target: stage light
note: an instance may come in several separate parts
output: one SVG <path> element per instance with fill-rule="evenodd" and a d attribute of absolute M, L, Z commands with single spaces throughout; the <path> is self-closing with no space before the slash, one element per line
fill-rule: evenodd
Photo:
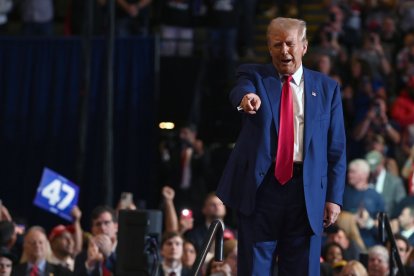
<path fill-rule="evenodd" d="M 159 128 L 162 129 L 171 130 L 175 128 L 175 124 L 172 122 L 160 122 L 159 124 Z"/>

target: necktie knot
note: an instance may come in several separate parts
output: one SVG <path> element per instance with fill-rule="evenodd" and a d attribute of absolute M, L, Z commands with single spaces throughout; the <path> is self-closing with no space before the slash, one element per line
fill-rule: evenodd
<path fill-rule="evenodd" d="M 39 276 L 39 269 L 37 265 L 33 265 L 30 272 L 30 276 Z"/>
<path fill-rule="evenodd" d="M 290 84 L 291 81 L 293 77 L 292 75 L 286 75 L 288 76 L 283 76 L 284 82 L 288 84 Z"/>

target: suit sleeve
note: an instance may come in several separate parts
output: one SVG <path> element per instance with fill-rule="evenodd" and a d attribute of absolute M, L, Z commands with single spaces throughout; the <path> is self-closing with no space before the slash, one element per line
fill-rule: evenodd
<path fill-rule="evenodd" d="M 328 136 L 328 184 L 326 201 L 338 204 L 338 205 L 342 206 L 345 183 L 346 171 L 346 143 L 344 122 L 343 115 L 341 94 L 339 86 L 337 82 L 332 100 L 331 109 L 331 118 Z"/>
<path fill-rule="evenodd" d="M 237 69 L 236 78 L 236 83 L 235 87 L 231 90 L 229 97 L 232 105 L 236 108 L 240 103 L 244 95 L 248 94 L 249 93 L 256 93 L 256 88 L 254 82 L 253 74 L 251 69 L 249 65 L 242 65 Z"/>

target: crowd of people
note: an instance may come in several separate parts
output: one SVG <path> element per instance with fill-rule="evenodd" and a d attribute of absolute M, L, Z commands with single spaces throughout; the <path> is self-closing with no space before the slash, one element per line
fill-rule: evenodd
<path fill-rule="evenodd" d="M 309 47 L 305 62 L 314 69 L 328 75 L 339 82 L 341 87 L 347 138 L 347 176 L 342 211 L 335 225 L 326 229 L 321 250 L 321 274 L 326 275 L 399 275 L 396 267 L 390 267 L 390 259 L 394 258 L 378 234 L 378 213 L 384 212 L 388 214 L 399 254 L 408 275 L 414 275 L 414 64 L 414 1 L 349 1 L 328 1 L 329 19 L 321 25 Z M 188 275 L 201 248 L 209 226 L 216 218 L 226 222 L 223 262 L 215 262 L 210 251 L 202 270 L 202 275 L 237 275 L 237 224 L 222 202 L 214 193 L 219 167 L 216 171 L 209 146 L 202 143 L 194 125 L 188 123 L 179 130 L 179 143 L 172 145 L 167 140 L 160 144 L 160 201 L 164 216 L 164 232 L 159 249 L 162 260 L 159 266 L 159 275 Z M 48 232 L 37 224 L 24 230 L 15 222 L 6 207 L 2 205 L 0 228 L 0 275 L 109 275 L 115 273 L 117 237 L 117 210 L 109 206 L 98 206 L 92 213 L 87 233 L 80 224 L 81 212 L 77 207 L 72 210 L 73 225 L 58 225 Z M 195 4 L 202 1 L 166 1 L 161 9 L 165 16 L 161 17 L 160 32 L 163 39 L 161 54 L 185 56 L 194 54 L 194 22 L 206 15 L 213 45 L 223 45 L 220 49 L 212 47 L 210 54 L 234 60 L 236 55 L 237 12 L 244 9 L 233 5 L 250 1 L 209 1 L 205 11 Z M 117 7 L 120 19 L 117 30 L 120 36 L 147 32 L 134 20 L 153 4 L 149 1 L 138 1 L 133 5 L 128 1 L 118 0 Z M 27 34 L 41 33 L 50 35 L 53 13 L 52 0 L 39 18 L 38 24 L 26 24 L 24 28 Z M 0 1 L 1 24 L 5 24 L 4 18 L 13 8 L 13 1 Z M 251 50 L 251 33 L 247 33 L 244 42 L 246 49 Z M 26 12 L 24 22 L 29 23 L 30 14 Z M 97 1 L 97 5 L 105 6 L 106 1 Z M 245 13 L 246 18 L 253 17 Z"/>
<path fill-rule="evenodd" d="M 0 221 L 0 276 L 13 275 L 115 275 L 117 259 L 116 255 L 118 223 L 117 216 L 121 208 L 135 210 L 135 204 L 127 206 L 118 205 L 116 209 L 109 206 L 98 206 L 93 210 L 90 220 L 89 231 L 85 231 L 80 225 L 81 211 L 76 205 L 72 211 L 73 223 L 69 225 L 56 225 L 48 234 L 42 226 L 34 225 L 27 229 L 21 229 L 13 220 L 5 206 L 2 207 L 2 221 Z M 195 222 L 193 217 L 176 211 L 176 193 L 171 187 L 165 186 L 161 190 L 162 201 L 161 208 L 164 214 L 164 224 L 162 237 L 159 249 L 161 260 L 158 266 L 158 275 L 189 275 L 197 257 L 205 241 L 209 226 L 216 219 L 228 221 L 226 208 L 220 199 L 213 193 L 208 193 L 203 201 L 201 220 Z M 330 227 L 325 231 L 323 246 L 321 250 L 321 275 L 395 275 L 399 275 L 395 265 L 393 274 L 390 270 L 390 257 L 389 249 L 378 242 L 369 246 L 364 242 L 357 218 L 351 213 L 344 211 L 335 225 Z M 237 276 L 237 229 L 225 224 L 223 251 L 223 262 L 214 261 L 214 246 L 209 250 L 200 275 L 229 276 Z M 396 223 L 402 228 L 395 228 L 395 239 L 399 255 L 408 275 L 414 275 L 414 254 L 412 240 L 414 236 L 414 206 L 404 208 Z M 148 264 L 148 275 L 154 275 L 150 269 L 152 264 Z M 408 239 L 406 233 L 411 233 Z"/>
<path fill-rule="evenodd" d="M 257 1 L 232 1 L 228 0 L 212 1 L 190 0 L 179 1 L 173 0 L 163 1 L 141 0 L 115 0 L 115 32 L 118 37 L 144 36 L 155 33 L 159 33 L 163 41 L 161 51 L 162 55 L 169 55 L 190 56 L 194 54 L 194 40 L 198 38 L 195 30 L 199 27 L 207 28 L 211 42 L 211 53 L 216 56 L 223 55 L 233 59 L 237 41 L 241 41 L 245 48 L 244 52 L 253 55 L 253 28 Z M 58 4 L 51 0 L 24 0 L 20 1 L 2 0 L 0 4 L 0 35 L 21 34 L 30 36 L 79 35 L 84 33 L 87 28 L 86 24 L 92 24 L 91 29 L 93 34 L 100 35 L 105 34 L 108 29 L 108 19 L 109 13 L 108 2 L 104 0 L 93 1 L 91 5 L 85 1 L 77 0 L 66 1 Z M 243 27 L 244 31 L 238 39 L 237 29 Z M 86 18 L 90 17 L 89 8 L 91 8 L 94 19 L 90 21 Z M 10 25 L 17 22 L 19 27 L 13 29 Z"/>
<path fill-rule="evenodd" d="M 326 230 L 326 240 L 322 249 L 321 257 L 323 266 L 329 268 L 334 275 L 349 275 L 351 269 L 358 275 L 367 275 L 360 271 L 367 269 L 369 275 L 382 275 L 397 274 L 396 268 L 390 272 L 389 260 L 393 258 L 385 247 L 378 233 L 378 214 L 383 211 L 388 214 L 402 261 L 409 276 L 413 273 L 412 251 L 414 227 L 412 223 L 414 198 L 413 194 L 414 148 L 412 111 L 414 106 L 414 50 L 414 27 L 413 23 L 414 1 L 332 1 L 326 8 L 329 12 L 329 19 L 321 25 L 312 41 L 305 59 L 305 64 L 337 80 L 341 86 L 347 141 L 347 175 L 342 212 L 335 226 Z M 368 259 L 360 258 L 367 253 Z"/>
<path fill-rule="evenodd" d="M 413 199 L 412 182 L 413 169 L 412 162 L 414 146 L 411 142 L 411 130 L 414 120 L 410 119 L 414 100 L 412 96 L 414 75 L 412 69 L 413 26 L 411 19 L 414 3 L 410 1 L 383 1 L 362 3 L 358 1 L 340 1 L 335 5 L 329 6 L 330 19 L 322 25 L 316 35 L 311 59 L 316 69 L 329 75 L 338 81 L 341 85 L 344 114 L 347 130 L 347 156 L 348 162 L 347 183 L 344 194 L 343 211 L 337 223 L 344 229 L 348 228 L 348 235 L 362 252 L 377 252 L 384 264 L 389 262 L 388 251 L 378 249 L 381 241 L 378 231 L 378 212 L 386 212 L 389 216 L 402 261 L 406 266 L 408 275 L 412 274 L 412 263 L 410 254 L 413 243 L 411 220 Z M 331 265 L 335 268 L 344 266 L 343 259 L 349 262 L 349 257 L 336 260 L 334 256 L 341 255 L 345 257 L 347 246 L 338 242 L 339 246 L 326 244 L 324 259 L 331 258 L 335 260 Z M 378 270 L 376 274 L 369 271 L 369 275 L 388 275 Z M 352 259 L 359 260 L 356 254 Z M 353 224 L 353 231 L 348 227 Z"/>

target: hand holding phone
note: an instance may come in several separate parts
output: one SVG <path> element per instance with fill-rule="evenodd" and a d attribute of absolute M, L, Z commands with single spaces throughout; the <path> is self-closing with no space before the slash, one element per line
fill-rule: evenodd
<path fill-rule="evenodd" d="M 118 206 L 118 209 L 124 210 L 123 209 L 135 210 L 136 208 L 133 202 L 133 194 L 129 192 L 122 192 L 121 195 Z"/>
<path fill-rule="evenodd" d="M 183 233 L 193 228 L 193 215 L 192 210 L 188 209 L 183 209 L 180 214 L 179 225 L 180 232 Z"/>
<path fill-rule="evenodd" d="M 193 217 L 193 215 L 192 210 L 188 209 L 183 209 L 181 212 L 181 217 L 187 219 L 192 219 Z"/>

